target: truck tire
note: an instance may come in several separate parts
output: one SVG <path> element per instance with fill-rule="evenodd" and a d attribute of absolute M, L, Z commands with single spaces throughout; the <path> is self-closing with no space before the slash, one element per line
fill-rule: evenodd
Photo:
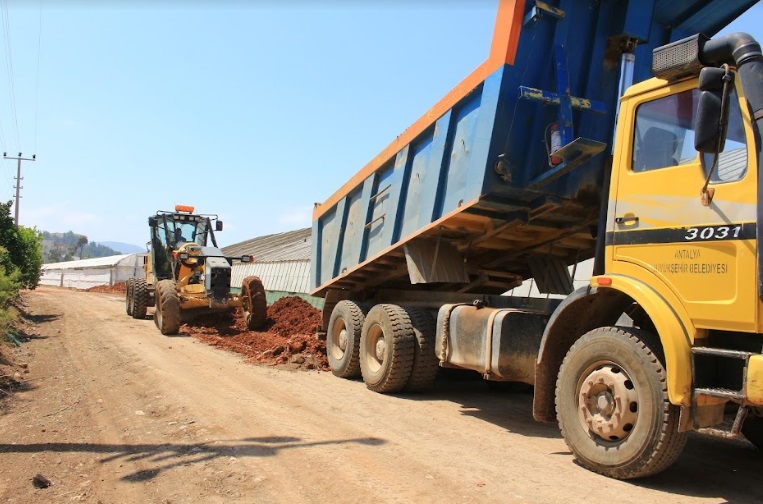
<path fill-rule="evenodd" d="M 126 310 L 126 314 L 131 317 L 133 313 L 133 289 L 135 277 L 129 277 L 126 283 L 126 296 L 125 300 Z"/>
<path fill-rule="evenodd" d="M 154 320 L 157 327 L 163 335 L 168 335 L 177 334 L 180 324 L 180 302 L 176 288 L 176 283 L 172 280 L 160 280 L 156 286 L 156 310 L 154 316 Z"/>
<path fill-rule="evenodd" d="M 763 417 L 755 416 L 750 412 L 746 418 L 742 427 L 742 432 L 746 439 L 752 443 L 759 450 L 763 450 Z"/>
<path fill-rule="evenodd" d="M 407 383 L 411 374 L 414 356 L 415 334 L 408 314 L 399 306 L 387 304 L 380 304 L 373 307 L 367 314 L 361 334 L 359 354 L 361 373 L 365 383 L 370 390 L 381 393 L 397 392 L 403 389 Z"/>
<path fill-rule="evenodd" d="M 241 293 L 242 299 L 242 309 L 246 325 L 249 330 L 258 330 L 263 328 L 267 319 L 267 301 L 264 287 L 259 277 L 255 276 L 248 276 L 242 282 L 242 289 Z"/>
<path fill-rule="evenodd" d="M 411 375 L 404 389 L 408 392 L 420 392 L 431 388 L 434 383 L 439 367 L 439 360 L 435 354 L 436 322 L 426 309 L 410 307 L 406 307 L 405 310 L 409 317 L 413 328 L 415 337 L 414 346 L 414 356 Z"/>
<path fill-rule="evenodd" d="M 145 279 L 140 278 L 136 278 L 133 284 L 133 312 L 132 314 L 133 318 L 141 320 L 145 319 L 147 314 L 147 309 L 149 301 L 149 296 L 148 287 Z"/>
<path fill-rule="evenodd" d="M 588 332 L 570 348 L 559 371 L 556 389 L 556 410 L 561 431 L 567 445 L 581 465 L 593 471 L 618 479 L 629 479 L 647 476 L 664 470 L 676 460 L 685 446 L 687 433 L 678 433 L 679 408 L 669 403 L 666 382 L 666 375 L 661 348 L 657 339 L 653 334 L 635 328 L 615 327 L 603 327 Z"/>
<path fill-rule="evenodd" d="M 358 378 L 361 374 L 359 356 L 360 339 L 366 315 L 368 311 L 367 307 L 348 300 L 342 300 L 335 305 L 330 316 L 326 338 L 326 350 L 328 362 L 333 374 L 342 378 Z"/>

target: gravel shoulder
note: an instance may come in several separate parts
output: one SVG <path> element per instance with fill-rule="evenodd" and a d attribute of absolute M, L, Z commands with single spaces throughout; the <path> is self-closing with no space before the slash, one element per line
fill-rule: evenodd
<path fill-rule="evenodd" d="M 322 370 L 248 364 L 241 355 L 216 349 L 185 333 L 174 337 L 161 336 L 151 321 L 128 318 L 121 296 L 42 287 L 24 295 L 30 340 L 16 350 L 16 361 L 27 366 L 23 378 L 24 387 L 9 400 L 0 419 L 0 501 L 12 503 L 85 502 L 227 503 L 330 502 L 340 503 L 501 502 L 636 503 L 759 502 L 763 491 L 763 456 L 749 444 L 692 436 L 686 451 L 673 468 L 655 477 L 637 482 L 618 482 L 578 468 L 554 425 L 533 422 L 531 411 L 532 395 L 492 392 L 483 382 L 450 375 L 439 377 L 435 390 L 426 395 L 384 396 L 367 391 L 362 382 L 342 380 Z M 39 473 L 53 483 L 49 488 L 36 488 L 31 479 Z"/>

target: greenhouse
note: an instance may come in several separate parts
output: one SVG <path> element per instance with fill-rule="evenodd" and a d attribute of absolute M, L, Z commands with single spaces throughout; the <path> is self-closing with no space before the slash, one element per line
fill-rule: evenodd
<path fill-rule="evenodd" d="M 147 254 L 126 254 L 105 257 L 46 264 L 42 265 L 42 274 L 39 284 L 43 285 L 83 289 L 104 285 L 113 285 L 120 282 L 124 282 L 131 277 L 144 277 L 144 258 Z"/>

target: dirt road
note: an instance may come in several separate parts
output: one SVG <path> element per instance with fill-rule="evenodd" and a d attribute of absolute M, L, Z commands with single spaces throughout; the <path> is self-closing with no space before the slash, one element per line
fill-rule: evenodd
<path fill-rule="evenodd" d="M 121 296 L 43 288 L 25 295 L 27 312 L 32 318 L 34 339 L 21 347 L 21 360 L 28 363 L 28 389 L 16 395 L 7 414 L 0 417 L 0 501 L 12 503 L 61 502 L 117 503 L 303 503 L 420 503 L 529 502 L 606 503 L 759 502 L 763 491 L 763 456 L 744 442 L 730 443 L 694 435 L 678 464 L 657 477 L 637 482 L 621 482 L 598 476 L 577 466 L 554 425 L 533 422 L 530 395 L 491 392 L 483 382 L 442 377 L 433 392 L 423 396 L 384 396 L 368 392 L 362 382 L 341 380 L 326 372 L 289 370 L 245 364 L 237 355 L 214 349 L 191 337 L 162 337 L 150 320 L 136 321 L 126 316 Z M 54 484 L 44 490 L 33 487 L 32 478 L 40 472 Z"/>

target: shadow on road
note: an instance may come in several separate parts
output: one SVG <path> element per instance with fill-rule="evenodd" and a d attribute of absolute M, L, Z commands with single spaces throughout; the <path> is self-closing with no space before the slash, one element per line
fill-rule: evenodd
<path fill-rule="evenodd" d="M 20 303 L 15 305 L 20 317 L 26 321 L 35 324 L 41 324 L 57 320 L 61 318 L 61 314 L 33 314 L 26 310 L 26 307 Z"/>
<path fill-rule="evenodd" d="M 730 503 L 759 503 L 763 494 L 763 453 L 743 440 L 729 441 L 698 434 L 692 434 L 682 455 L 673 466 L 659 475 L 632 482 L 635 484 L 647 488 L 694 497 L 722 499 Z"/>
<path fill-rule="evenodd" d="M 330 445 L 358 444 L 368 446 L 379 446 L 387 442 L 374 437 L 339 440 L 333 440 L 310 442 L 302 442 L 299 438 L 275 436 L 273 437 L 249 438 L 238 441 L 220 441 L 196 444 L 136 444 L 54 443 L 11 444 L 0 444 L 0 453 L 39 453 L 48 452 L 69 453 L 78 452 L 104 454 L 109 455 L 99 461 L 104 464 L 115 461 L 128 462 L 146 461 L 155 467 L 136 471 L 121 478 L 128 482 L 141 482 L 153 479 L 163 471 L 191 464 L 201 463 L 225 457 L 270 457 L 285 449 L 300 449 Z"/>
<path fill-rule="evenodd" d="M 561 438 L 557 424 L 536 422 L 532 415 L 532 387 L 522 390 L 514 390 L 510 387 L 497 386 L 482 379 L 478 373 L 471 371 L 453 370 L 447 369 L 439 373 L 433 389 L 422 394 L 399 394 L 402 398 L 414 400 L 429 401 L 437 400 L 453 402 L 461 405 L 460 413 L 489 422 L 507 431 L 529 437 Z"/>
<path fill-rule="evenodd" d="M 651 489 L 696 498 L 715 499 L 730 503 L 760 503 L 763 492 L 763 453 L 744 440 L 725 440 L 692 432 L 685 450 L 674 465 L 658 475 L 638 480 L 632 480 L 627 483 Z M 532 416 L 532 391 L 514 392 L 492 388 L 476 373 L 454 373 L 450 371 L 438 375 L 434 389 L 425 394 L 400 394 L 401 398 L 426 401 L 436 400 L 449 401 L 461 405 L 460 412 L 489 422 L 509 432 L 532 437 L 561 438 L 557 424 L 536 422 Z M 568 450 L 551 455 L 572 455 Z"/>

